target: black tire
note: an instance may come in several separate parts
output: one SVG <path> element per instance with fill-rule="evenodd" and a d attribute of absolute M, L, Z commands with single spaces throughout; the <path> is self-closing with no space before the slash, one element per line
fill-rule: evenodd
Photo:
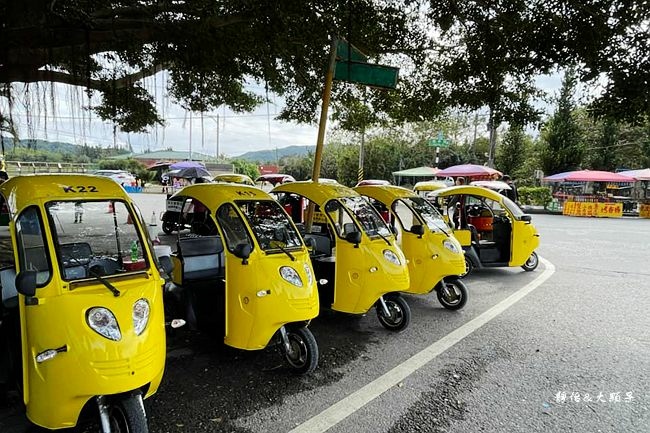
<path fill-rule="evenodd" d="M 140 399 L 137 395 L 132 394 L 130 395 L 122 395 L 111 400 L 108 409 L 111 428 L 112 433 L 149 433 L 147 421 L 143 406 Z"/>
<path fill-rule="evenodd" d="M 172 234 L 175 229 L 175 225 L 172 221 L 164 220 L 162 222 L 162 229 L 165 234 L 170 235 Z"/>
<path fill-rule="evenodd" d="M 539 259 L 537 254 L 534 251 L 522 267 L 525 271 L 530 272 L 536 269 L 539 263 Z"/>
<path fill-rule="evenodd" d="M 465 272 L 458 277 L 463 278 L 471 274 L 474 268 L 474 265 L 472 261 L 469 256 L 465 253 Z"/>
<path fill-rule="evenodd" d="M 389 318 L 385 316 L 383 309 L 379 300 L 376 302 L 375 307 L 379 322 L 388 330 L 399 332 L 408 327 L 411 317 L 411 312 L 407 302 L 401 295 L 397 294 L 383 296 L 384 300 L 391 314 Z"/>
<path fill-rule="evenodd" d="M 445 308 L 451 310 L 458 310 L 464 307 L 468 299 L 468 291 L 464 283 L 456 278 L 452 280 L 444 280 L 444 285 L 440 282 L 436 288 L 437 297 L 441 305 Z"/>
<path fill-rule="evenodd" d="M 318 346 L 314 336 L 308 328 L 304 326 L 303 327 L 287 328 L 287 336 L 292 350 L 291 354 L 284 349 L 284 355 L 294 374 L 307 374 L 313 372 L 316 368 L 318 364 L 319 352 Z"/>

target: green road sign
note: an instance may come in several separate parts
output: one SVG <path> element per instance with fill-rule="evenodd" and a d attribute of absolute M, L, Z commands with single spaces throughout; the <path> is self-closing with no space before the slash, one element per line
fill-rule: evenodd
<path fill-rule="evenodd" d="M 355 47 L 355 46 L 344 40 L 339 40 L 337 44 L 337 61 L 367 62 L 367 56 Z"/>
<path fill-rule="evenodd" d="M 397 83 L 399 68 L 391 67 L 387 66 L 356 62 L 337 62 L 335 70 L 334 79 L 344 81 L 362 84 L 370 86 L 390 89 L 394 89 Z"/>
<path fill-rule="evenodd" d="M 449 140 L 438 138 L 434 139 L 429 139 L 427 143 L 428 143 L 429 146 L 436 147 L 449 147 Z"/>

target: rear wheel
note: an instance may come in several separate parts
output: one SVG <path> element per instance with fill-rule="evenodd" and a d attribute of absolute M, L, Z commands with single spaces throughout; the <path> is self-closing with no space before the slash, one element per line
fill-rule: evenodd
<path fill-rule="evenodd" d="M 389 312 L 388 317 L 381 304 L 380 299 L 376 302 L 375 306 L 379 322 L 387 329 L 393 331 L 400 331 L 406 328 L 410 324 L 411 313 L 410 309 L 405 299 L 400 294 L 395 294 L 383 297 Z"/>
<path fill-rule="evenodd" d="M 537 255 L 536 252 L 533 252 L 524 265 L 521 266 L 524 270 L 528 272 L 532 271 L 536 269 L 539 263 L 539 260 Z"/>
<path fill-rule="evenodd" d="M 162 223 L 162 229 L 165 234 L 169 235 L 173 234 L 172 233 L 175 229 L 175 224 L 171 221 L 167 220 L 163 220 Z"/>
<path fill-rule="evenodd" d="M 444 308 L 451 310 L 458 310 L 464 307 L 467 302 L 468 296 L 468 292 L 465 284 L 461 281 L 456 279 L 448 281 L 445 280 L 437 285 L 436 290 L 438 300 Z"/>
<path fill-rule="evenodd" d="M 108 408 L 108 413 L 111 429 L 111 433 L 149 433 L 145 412 L 140 395 L 125 395 L 112 400 Z"/>
<path fill-rule="evenodd" d="M 308 328 L 303 326 L 296 328 L 287 328 L 287 337 L 289 341 L 289 351 L 285 347 L 284 355 L 293 372 L 297 374 L 305 374 L 313 372 L 316 368 L 318 364 L 319 351 L 317 343 L 312 333 Z"/>

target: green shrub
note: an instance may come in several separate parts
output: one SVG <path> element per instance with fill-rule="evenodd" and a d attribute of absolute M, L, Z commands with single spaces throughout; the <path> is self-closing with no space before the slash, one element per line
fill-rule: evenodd
<path fill-rule="evenodd" d="M 552 201 L 552 197 L 550 189 L 546 187 L 519 187 L 518 190 L 519 198 L 519 202 L 523 204 L 530 205 L 544 206 L 545 207 Z"/>

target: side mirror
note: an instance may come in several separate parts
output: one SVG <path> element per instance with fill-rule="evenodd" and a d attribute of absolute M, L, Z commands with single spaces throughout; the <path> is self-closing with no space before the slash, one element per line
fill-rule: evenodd
<path fill-rule="evenodd" d="M 162 270 L 166 275 L 170 275 L 174 268 L 174 266 L 173 261 L 172 261 L 170 256 L 165 255 L 158 258 L 159 263 Z"/>
<path fill-rule="evenodd" d="M 234 255 L 239 258 L 242 259 L 242 264 L 248 264 L 248 258 L 250 257 L 252 250 L 252 246 L 249 244 L 243 243 L 239 243 L 241 244 L 237 244 L 233 252 Z"/>
<path fill-rule="evenodd" d="M 531 215 L 529 215 L 525 214 L 520 217 L 520 220 L 525 222 L 529 223 L 533 220 L 532 219 Z"/>
<path fill-rule="evenodd" d="M 345 236 L 345 240 L 358 246 L 361 242 L 362 238 L 362 236 L 361 232 L 357 231 L 352 231 L 354 232 L 348 232 Z"/>
<path fill-rule="evenodd" d="M 413 225 L 411 228 L 411 232 L 416 235 L 417 235 L 421 238 L 424 234 L 425 233 L 424 226 L 422 225 Z"/>
<path fill-rule="evenodd" d="M 21 294 L 28 297 L 32 297 L 35 296 L 37 283 L 37 271 L 30 270 L 28 271 L 22 271 L 18 273 L 15 280 L 16 290 Z"/>

